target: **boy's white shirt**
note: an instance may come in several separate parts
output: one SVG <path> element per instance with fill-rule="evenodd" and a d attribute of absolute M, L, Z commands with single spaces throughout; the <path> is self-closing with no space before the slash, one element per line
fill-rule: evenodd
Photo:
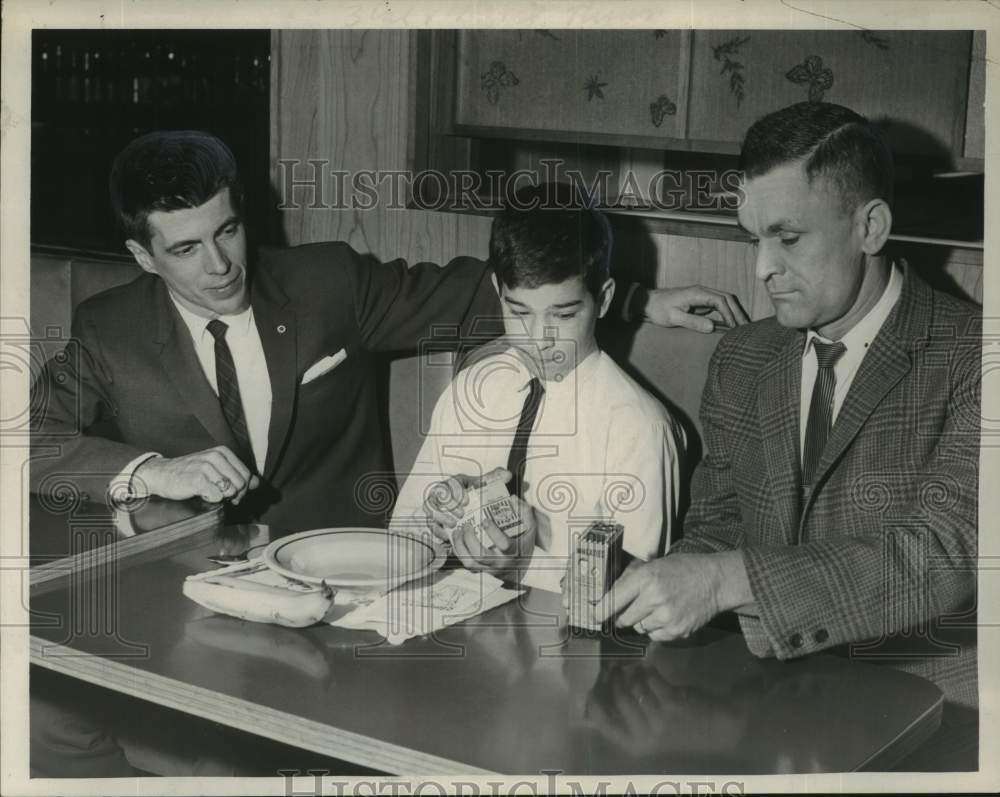
<path fill-rule="evenodd" d="M 557 592 L 570 550 L 571 535 L 582 533 L 594 520 L 614 520 L 625 527 L 624 548 L 644 561 L 666 552 L 676 516 L 680 484 L 680 451 L 684 446 L 684 431 L 661 404 L 640 387 L 604 353 L 597 349 L 560 382 L 544 381 L 545 392 L 530 439 L 525 471 L 524 499 L 534 507 L 541 527 L 550 526 L 550 551 L 536 547 L 523 583 Z M 457 473 L 478 477 L 505 465 L 532 374 L 512 347 L 479 360 L 459 373 L 438 399 L 424 443 L 397 499 L 390 528 L 425 531 L 424 497 L 432 484 Z"/>

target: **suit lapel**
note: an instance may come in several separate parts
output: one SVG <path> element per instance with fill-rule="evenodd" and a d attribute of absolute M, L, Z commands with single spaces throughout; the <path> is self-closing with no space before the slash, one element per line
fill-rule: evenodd
<path fill-rule="evenodd" d="M 831 466 L 841 457 L 876 407 L 890 390 L 907 374 L 911 367 L 910 355 L 893 338 L 879 334 L 873 342 L 858 371 L 842 406 L 816 469 L 815 481 L 818 486 Z"/>
<path fill-rule="evenodd" d="M 758 421 L 763 437 L 763 450 L 768 476 L 766 480 L 772 493 L 774 511 L 784 542 L 793 543 L 799 519 L 799 404 L 801 373 L 801 356 L 804 338 L 801 333 L 789 332 L 775 359 L 763 371 L 758 385 L 757 400 Z"/>
<path fill-rule="evenodd" d="M 160 347 L 160 362 L 168 380 L 212 438 L 218 443 L 236 450 L 237 444 L 222 411 L 219 399 L 210 386 L 195 352 L 193 343 L 186 327 L 169 297 L 165 286 L 159 281 L 156 296 L 157 317 L 155 341 Z"/>
<path fill-rule="evenodd" d="M 265 356 L 272 392 L 271 418 L 269 426 L 267 455 L 263 474 L 265 478 L 270 478 L 282 454 L 288 433 L 295 399 L 297 366 L 296 353 L 296 316 L 290 307 L 288 298 L 274 280 L 258 263 L 252 287 L 252 302 L 255 319 Z"/>
<path fill-rule="evenodd" d="M 911 349 L 927 336 L 931 324 L 932 308 L 929 290 L 911 274 L 908 266 L 903 262 L 904 280 L 901 296 L 872 343 L 856 374 L 832 429 L 831 434 L 817 467 L 815 478 L 815 488 L 802 512 L 803 520 L 827 473 L 846 451 L 874 410 L 887 394 L 912 368 Z"/>

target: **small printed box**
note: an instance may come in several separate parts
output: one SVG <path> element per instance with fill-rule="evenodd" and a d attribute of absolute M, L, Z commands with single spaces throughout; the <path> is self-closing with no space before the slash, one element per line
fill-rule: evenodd
<path fill-rule="evenodd" d="M 623 543 L 623 525 L 596 521 L 578 538 L 572 554 L 565 588 L 569 593 L 569 625 L 587 631 L 607 630 L 608 624 L 592 623 L 591 606 L 598 603 L 608 591 L 616 579 L 620 576 L 624 566 Z"/>
<path fill-rule="evenodd" d="M 499 480 L 484 484 L 481 488 L 469 490 L 469 503 L 464 509 L 464 516 L 452 532 L 452 541 L 456 534 L 471 528 L 485 549 L 495 548 L 491 539 L 483 527 L 484 520 L 487 516 L 498 529 L 510 537 L 516 537 L 523 533 L 526 529 L 520 517 L 516 501 L 509 493 L 505 484 Z"/>

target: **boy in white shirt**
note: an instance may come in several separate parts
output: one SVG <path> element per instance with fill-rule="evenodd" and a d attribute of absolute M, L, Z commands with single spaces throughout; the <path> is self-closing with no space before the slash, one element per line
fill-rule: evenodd
<path fill-rule="evenodd" d="M 505 479 L 528 531 L 511 538 L 486 519 L 484 526 L 494 547 L 484 547 L 468 528 L 452 536 L 453 551 L 466 567 L 557 592 L 575 538 L 597 519 L 624 525 L 624 548 L 629 555 L 644 560 L 663 555 L 669 544 L 679 494 L 679 452 L 683 447 L 683 430 L 663 407 L 599 349 L 595 336 L 596 321 L 608 311 L 616 285 L 609 272 L 612 239 L 610 225 L 601 213 L 574 204 L 567 185 L 547 184 L 520 192 L 513 204 L 494 221 L 490 244 L 490 259 L 504 314 L 505 336 L 483 348 L 440 396 L 418 458 L 398 497 L 391 524 L 394 529 L 431 532 L 448 541 L 468 504 L 467 491 L 487 477 Z"/>

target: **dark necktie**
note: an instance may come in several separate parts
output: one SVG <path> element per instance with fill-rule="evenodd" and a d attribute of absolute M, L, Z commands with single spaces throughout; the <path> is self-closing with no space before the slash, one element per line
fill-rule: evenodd
<path fill-rule="evenodd" d="M 823 343 L 813 338 L 818 365 L 816 380 L 813 389 L 807 423 L 803 453 L 802 482 L 803 486 L 808 487 L 812 485 L 814 475 L 832 426 L 832 415 L 836 382 L 834 368 L 836 363 L 847 349 L 842 343 Z"/>
<path fill-rule="evenodd" d="M 238 444 L 239 449 L 236 453 L 253 473 L 257 470 L 253 451 L 248 432 L 233 358 L 225 338 L 228 326 L 219 319 L 214 319 L 206 326 L 215 341 L 216 378 L 220 403 L 227 422 Z"/>
<path fill-rule="evenodd" d="M 529 383 L 529 391 L 523 405 L 519 421 L 508 458 L 507 469 L 512 475 L 510 486 L 511 494 L 521 497 L 523 493 L 523 481 L 529 437 L 534 424 L 544 391 L 539 379 L 535 376 Z"/>

